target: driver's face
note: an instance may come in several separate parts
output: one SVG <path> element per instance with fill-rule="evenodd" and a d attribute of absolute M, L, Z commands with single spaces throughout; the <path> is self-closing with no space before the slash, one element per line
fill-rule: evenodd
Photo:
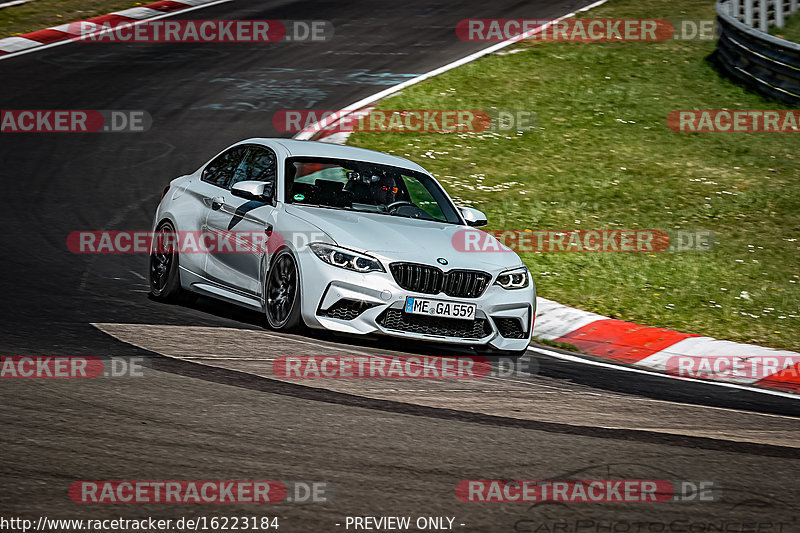
<path fill-rule="evenodd" d="M 387 205 L 392 203 L 396 200 L 396 196 L 398 192 L 398 188 L 395 185 L 393 180 L 389 177 L 383 176 L 374 187 L 374 197 L 377 203 Z"/>

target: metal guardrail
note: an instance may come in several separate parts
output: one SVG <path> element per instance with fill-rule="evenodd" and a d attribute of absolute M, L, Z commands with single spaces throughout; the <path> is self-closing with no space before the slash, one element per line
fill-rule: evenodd
<path fill-rule="evenodd" d="M 770 19 L 782 25 L 787 12 L 797 11 L 798 0 L 787 1 L 779 0 L 725 0 L 716 3 L 720 34 L 715 59 L 719 66 L 733 78 L 763 94 L 791 104 L 800 105 L 800 44 L 775 37 L 747 25 L 746 20 L 768 29 Z M 760 12 L 758 19 L 752 14 L 756 8 Z"/>
<path fill-rule="evenodd" d="M 772 26 L 783 28 L 785 24 L 785 20 L 800 9 L 799 0 L 729 0 L 720 3 L 728 4 L 728 14 L 749 27 L 765 32 Z"/>

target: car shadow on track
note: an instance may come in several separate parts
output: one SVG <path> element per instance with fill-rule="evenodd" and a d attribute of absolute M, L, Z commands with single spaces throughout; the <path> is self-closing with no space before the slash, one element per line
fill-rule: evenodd
<path fill-rule="evenodd" d="M 478 355 L 476 351 L 468 347 L 454 346 L 443 344 L 376 335 L 361 335 L 338 333 L 325 330 L 306 328 L 290 333 L 312 339 L 374 350 L 398 352 L 408 355 L 423 355 L 443 357 L 452 356 L 471 356 Z M 261 313 L 250 310 L 219 300 L 199 295 L 189 301 L 185 301 L 176 305 L 225 319 L 242 323 L 255 328 L 273 331 L 267 325 L 265 316 Z M 486 356 L 489 361 L 498 357 Z"/>
<path fill-rule="evenodd" d="M 591 366 L 575 362 L 560 360 L 531 350 L 522 359 L 522 364 L 516 365 L 517 373 L 515 377 L 533 380 L 546 380 L 550 386 L 563 385 L 565 389 L 585 388 L 664 401 L 800 417 L 800 400 L 743 389 L 728 388 L 706 383 L 671 379 L 665 376 L 626 372 L 621 369 Z M 494 366 L 508 364 L 508 358 L 479 354 L 470 348 L 376 335 L 363 336 L 339 334 L 324 330 L 305 328 L 301 331 L 293 334 L 307 339 L 368 350 L 383 355 L 393 354 L 444 357 L 453 357 L 482 355 Z M 244 327 L 270 331 L 263 314 L 207 297 L 200 296 L 179 305 L 201 313 L 240 323 Z M 578 355 L 562 349 L 531 344 L 536 348 L 573 355 Z"/>

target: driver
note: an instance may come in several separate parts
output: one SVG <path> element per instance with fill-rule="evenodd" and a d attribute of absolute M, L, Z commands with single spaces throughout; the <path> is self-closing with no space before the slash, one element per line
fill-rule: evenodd
<path fill-rule="evenodd" d="M 369 168 L 354 172 L 348 173 L 348 182 L 343 189 L 353 194 L 353 202 L 366 203 L 384 208 L 389 205 L 399 200 L 408 200 L 404 190 L 398 187 L 394 177 L 384 169 Z"/>
<path fill-rule="evenodd" d="M 376 205 L 380 205 L 387 206 L 395 202 L 401 194 L 399 194 L 399 190 L 395 183 L 395 180 L 384 172 L 378 172 L 378 179 L 373 186 L 373 198 Z"/>

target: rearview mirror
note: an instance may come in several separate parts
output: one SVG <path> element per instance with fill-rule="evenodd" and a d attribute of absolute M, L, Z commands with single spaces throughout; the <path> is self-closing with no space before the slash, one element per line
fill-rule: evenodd
<path fill-rule="evenodd" d="M 460 206 L 458 208 L 463 218 L 468 225 L 473 227 L 486 226 L 488 222 L 486 215 L 481 211 L 473 208 Z"/>
<path fill-rule="evenodd" d="M 272 195 L 272 184 L 270 183 L 257 181 L 242 181 L 234 184 L 231 188 L 231 194 L 240 197 L 251 200 L 268 201 Z"/>

